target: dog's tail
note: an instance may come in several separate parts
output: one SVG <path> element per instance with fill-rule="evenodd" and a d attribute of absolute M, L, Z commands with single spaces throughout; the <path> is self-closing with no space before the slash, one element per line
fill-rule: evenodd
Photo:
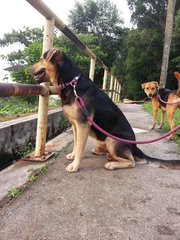
<path fill-rule="evenodd" d="M 137 159 L 141 161 L 143 160 L 146 161 L 146 162 L 161 168 L 175 169 L 176 170 L 180 169 L 180 160 L 164 160 L 156 158 L 151 158 L 153 157 L 148 156 L 141 151 L 138 147 L 136 147 L 134 152 L 134 156 L 137 161 Z"/>
<path fill-rule="evenodd" d="M 180 73 L 178 72 L 174 72 L 174 75 L 178 81 L 178 88 L 176 92 L 177 96 L 179 96 L 180 98 Z"/>

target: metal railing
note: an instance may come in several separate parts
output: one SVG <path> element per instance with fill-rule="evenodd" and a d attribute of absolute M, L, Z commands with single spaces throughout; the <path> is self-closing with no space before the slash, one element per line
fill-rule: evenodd
<path fill-rule="evenodd" d="M 120 99 L 121 86 L 117 79 L 112 75 L 110 79 L 110 86 L 107 90 L 107 80 L 109 72 L 108 68 L 88 47 L 67 27 L 51 10 L 43 1 L 39 0 L 25 0 L 45 17 L 44 31 L 43 42 L 43 53 L 53 47 L 53 43 L 54 27 L 58 29 L 73 42 L 87 55 L 91 58 L 89 77 L 93 82 L 94 78 L 95 68 L 96 61 L 104 70 L 103 84 L 102 89 L 107 92 L 110 98 L 115 102 L 119 101 Z M 46 134 L 47 124 L 48 107 L 49 97 L 50 94 L 58 94 L 58 89 L 54 87 L 50 87 L 50 83 L 45 82 L 38 85 L 18 84 L 14 84 L 0 83 L 0 97 L 17 96 L 32 96 L 39 95 L 39 102 L 38 115 L 37 130 L 35 151 L 34 155 L 29 159 L 36 161 L 42 161 L 46 160 L 45 153 Z"/>

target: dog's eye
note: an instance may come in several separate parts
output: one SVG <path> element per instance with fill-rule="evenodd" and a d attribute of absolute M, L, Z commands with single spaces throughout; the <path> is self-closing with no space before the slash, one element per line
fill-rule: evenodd
<path fill-rule="evenodd" d="M 155 90 L 154 86 L 153 88 L 152 86 L 152 90 Z"/>
<path fill-rule="evenodd" d="M 146 87 L 146 90 L 149 90 L 149 87 Z"/>

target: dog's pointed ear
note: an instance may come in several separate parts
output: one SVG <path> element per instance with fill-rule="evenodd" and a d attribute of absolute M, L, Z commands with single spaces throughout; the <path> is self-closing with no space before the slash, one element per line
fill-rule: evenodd
<path fill-rule="evenodd" d="M 62 52 L 58 49 L 54 48 L 50 50 L 49 50 L 47 54 L 47 58 L 46 56 L 47 61 L 54 60 L 56 60 L 58 63 L 61 59 L 62 55 Z"/>
<path fill-rule="evenodd" d="M 175 78 L 179 80 L 180 78 L 180 73 L 175 71 L 174 74 L 174 76 L 177 77 Z"/>
<path fill-rule="evenodd" d="M 142 89 L 144 89 L 146 84 L 147 83 L 142 83 L 144 84 L 141 84 Z"/>
<path fill-rule="evenodd" d="M 157 81 L 153 81 L 153 82 L 157 88 L 159 87 L 159 83 Z"/>

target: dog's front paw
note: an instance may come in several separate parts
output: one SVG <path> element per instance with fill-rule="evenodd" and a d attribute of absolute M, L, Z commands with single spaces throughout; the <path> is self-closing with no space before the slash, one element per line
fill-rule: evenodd
<path fill-rule="evenodd" d="M 114 170 L 115 169 L 114 162 L 109 162 L 105 164 L 104 167 L 109 170 Z"/>
<path fill-rule="evenodd" d="M 76 172 L 77 172 L 79 167 L 73 162 L 67 166 L 66 171 L 71 173 Z"/>
<path fill-rule="evenodd" d="M 71 160 L 73 160 L 75 156 L 74 152 L 72 152 L 66 155 L 66 159 Z"/>
<path fill-rule="evenodd" d="M 169 135 L 171 136 L 169 136 L 166 138 L 168 141 L 173 140 L 173 136 Z"/>
<path fill-rule="evenodd" d="M 154 127 L 153 125 L 149 127 L 149 130 L 153 130 L 155 126 Z"/>

